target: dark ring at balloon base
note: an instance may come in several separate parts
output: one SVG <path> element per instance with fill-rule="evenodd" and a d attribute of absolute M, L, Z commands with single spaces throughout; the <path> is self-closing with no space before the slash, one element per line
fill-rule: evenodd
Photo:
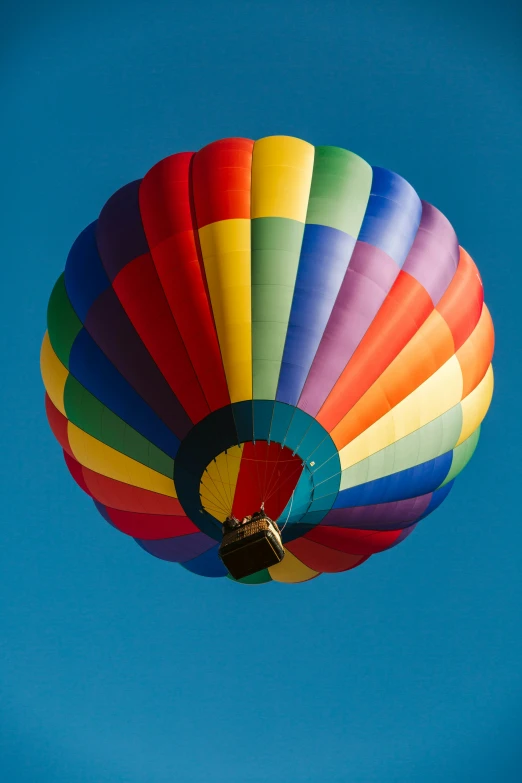
<path fill-rule="evenodd" d="M 178 498 L 185 512 L 203 532 L 216 540 L 221 540 L 221 523 L 203 507 L 200 495 L 201 479 L 206 468 L 220 453 L 240 444 L 258 441 L 277 443 L 290 450 L 302 460 L 303 469 L 292 496 L 278 520 L 286 524 L 283 534 L 284 542 L 291 541 L 317 526 L 332 507 L 339 492 L 341 477 L 341 466 L 337 449 L 330 435 L 313 417 L 301 410 L 285 403 L 262 400 L 253 400 L 231 404 L 210 414 L 192 429 L 181 444 L 174 463 L 174 481 Z"/>

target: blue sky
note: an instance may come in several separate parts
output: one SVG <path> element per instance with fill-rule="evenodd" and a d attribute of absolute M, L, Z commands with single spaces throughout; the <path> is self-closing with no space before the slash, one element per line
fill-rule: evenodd
<path fill-rule="evenodd" d="M 373 783 L 518 783 L 522 778 L 522 591 L 520 503 L 521 363 L 519 224 L 522 193 L 522 13 L 516 2 L 431 1 L 211 2 L 8 2 L 3 46 L 4 76 L 1 83 L 3 168 L 2 403 L 3 536 L 0 551 L 0 778 L 7 783 L 201 783 L 281 781 Z M 294 587 L 242 588 L 226 580 L 206 580 L 150 557 L 104 522 L 70 478 L 45 420 L 38 359 L 48 296 L 73 240 L 117 187 L 140 176 L 161 157 L 232 134 L 255 138 L 278 133 L 297 135 L 313 143 L 346 146 L 372 163 L 398 171 L 452 220 L 462 244 L 478 262 L 497 333 L 495 398 L 476 454 L 442 508 L 424 522 L 406 542 L 351 572 Z"/>

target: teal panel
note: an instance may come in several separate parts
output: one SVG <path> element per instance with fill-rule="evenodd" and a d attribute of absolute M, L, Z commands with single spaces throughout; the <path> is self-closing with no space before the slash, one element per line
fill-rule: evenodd
<path fill-rule="evenodd" d="M 317 422 L 313 421 L 308 431 L 305 435 L 299 446 L 299 453 L 303 460 L 308 461 L 309 455 L 317 450 L 320 444 L 326 439 L 331 443 L 331 439 L 321 425 Z"/>
<path fill-rule="evenodd" d="M 309 429 L 314 421 L 310 415 L 296 408 L 285 438 L 284 445 L 292 450 L 297 450 Z"/>
<path fill-rule="evenodd" d="M 253 403 L 251 399 L 246 401 L 237 403 L 232 406 L 231 411 L 232 409 L 237 435 L 237 444 L 252 441 L 253 439 Z M 215 456 L 221 452 L 216 452 Z"/>
<path fill-rule="evenodd" d="M 278 443 L 283 444 L 295 411 L 295 407 L 282 403 L 275 403 L 272 422 L 270 432 L 270 440 Z"/>
<path fill-rule="evenodd" d="M 254 400 L 253 404 L 254 422 L 254 440 L 268 440 L 271 426 L 274 408 L 274 401 Z"/>
<path fill-rule="evenodd" d="M 340 474 L 341 470 L 340 460 L 337 451 L 332 457 L 316 470 L 312 468 L 313 472 L 314 483 L 316 486 L 331 478 L 333 476 L 337 476 L 338 486 L 341 478 Z"/>
<path fill-rule="evenodd" d="M 310 470 L 314 473 L 321 469 L 326 462 L 336 456 L 340 469 L 340 463 L 337 450 L 334 443 L 328 435 L 321 443 L 307 458 L 307 462 Z"/>

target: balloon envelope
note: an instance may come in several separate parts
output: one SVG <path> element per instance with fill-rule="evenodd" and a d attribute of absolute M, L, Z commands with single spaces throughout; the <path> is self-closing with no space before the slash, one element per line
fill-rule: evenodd
<path fill-rule="evenodd" d="M 159 162 L 141 179 L 118 190 L 75 242 L 50 298 L 41 362 L 49 421 L 74 480 L 92 497 L 101 516 L 151 554 L 207 577 L 228 576 L 218 554 L 222 523 L 230 513 L 240 516 L 255 512 L 262 503 L 284 530 L 285 557 L 281 563 L 244 580 L 249 583 L 306 581 L 320 574 L 349 570 L 376 553 L 398 544 L 446 498 L 455 478 L 472 456 L 492 394 L 493 328 L 476 265 L 459 244 L 450 222 L 396 173 L 372 166 L 356 155 L 338 147 L 315 147 L 297 138 L 276 136 L 255 141 L 235 137 L 214 142 L 196 153 L 175 154 Z"/>

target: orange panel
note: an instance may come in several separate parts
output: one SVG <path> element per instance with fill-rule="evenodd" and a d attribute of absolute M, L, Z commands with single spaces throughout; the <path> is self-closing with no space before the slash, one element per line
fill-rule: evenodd
<path fill-rule="evenodd" d="M 352 408 L 330 434 L 339 449 L 346 445 L 389 411 L 422 384 L 454 354 L 454 346 L 452 334 L 447 324 L 437 311 L 433 311 L 415 335 L 379 378 Z"/>
<path fill-rule="evenodd" d="M 433 310 L 433 303 L 427 292 L 415 279 L 402 270 L 368 330 L 317 416 L 317 419 L 329 433 L 377 379 L 414 335 Z"/>
<path fill-rule="evenodd" d="M 448 324 L 452 332 L 456 350 L 458 350 L 472 332 L 480 317 L 483 303 L 483 289 L 481 279 L 476 266 L 467 252 L 460 248 L 460 257 L 457 269 L 450 285 L 438 304 L 436 308 Z"/>
<path fill-rule="evenodd" d="M 457 357 L 461 366 L 463 378 L 463 398 L 476 388 L 484 376 L 492 359 L 494 347 L 494 330 L 492 320 L 488 309 L 484 303 L 481 317 L 474 330 L 463 345 L 457 352 Z"/>

